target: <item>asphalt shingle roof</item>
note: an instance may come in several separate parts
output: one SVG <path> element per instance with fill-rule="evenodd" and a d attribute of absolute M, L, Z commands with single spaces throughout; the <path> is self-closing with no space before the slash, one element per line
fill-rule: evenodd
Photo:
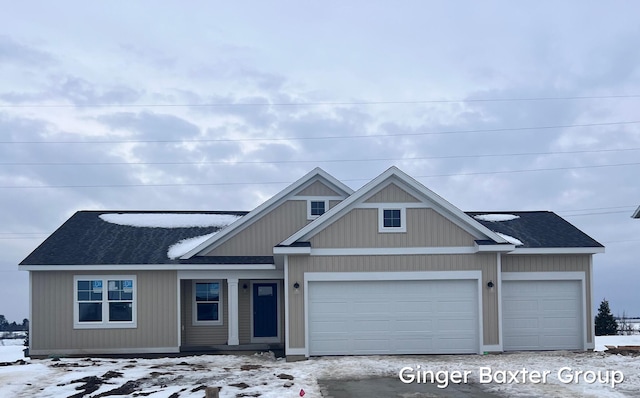
<path fill-rule="evenodd" d="M 206 235 L 220 230 L 220 226 L 163 228 L 159 227 L 138 227 L 116 224 L 104 221 L 99 216 L 103 214 L 152 214 L 156 213 L 169 214 L 209 214 L 242 216 L 248 213 L 243 211 L 151 212 L 129 211 L 78 211 L 22 261 L 20 265 L 80 265 L 103 264 L 179 264 L 183 263 L 196 264 L 200 263 L 213 264 L 273 264 L 273 256 L 213 257 L 195 257 L 188 260 L 170 259 L 167 254 L 168 248 L 181 240 Z"/>
<path fill-rule="evenodd" d="M 548 211 L 531 211 L 517 212 L 465 212 L 472 217 L 490 214 L 513 215 L 518 217 L 507 221 L 488 221 L 476 218 L 476 220 L 492 231 L 510 236 L 524 243 L 517 248 L 576 248 L 583 247 L 588 248 L 604 246 L 555 213 Z"/>
<path fill-rule="evenodd" d="M 168 248 L 182 240 L 210 234 L 222 229 L 218 226 L 194 227 L 145 227 L 121 225 L 102 220 L 99 215 L 116 213 L 123 214 L 211 214 L 244 216 L 248 212 L 240 211 L 145 212 L 133 211 L 78 211 L 22 261 L 20 265 L 80 265 L 141 264 L 274 264 L 274 256 L 218 256 L 196 257 L 186 260 L 172 259 L 167 256 Z M 466 212 L 471 217 L 488 214 L 497 215 L 513 215 L 518 217 L 505 221 L 488 221 L 480 219 L 475 219 L 491 230 L 517 239 L 523 243 L 519 248 L 575 248 L 580 247 L 591 248 L 604 246 L 553 212 L 543 211 L 528 211 L 526 212 Z M 298 245 L 309 245 L 306 241 Z"/>

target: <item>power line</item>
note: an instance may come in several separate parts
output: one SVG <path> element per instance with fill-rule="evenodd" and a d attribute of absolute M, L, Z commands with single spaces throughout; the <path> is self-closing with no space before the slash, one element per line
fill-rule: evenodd
<path fill-rule="evenodd" d="M 345 105 L 356 105 L 360 106 L 373 105 L 409 105 L 432 104 L 463 103 L 502 102 L 523 102 L 546 101 L 571 100 L 610 99 L 631 99 L 640 98 L 640 95 L 632 94 L 628 95 L 588 96 L 535 97 L 495 98 L 439 99 L 441 100 L 419 100 L 397 101 L 324 101 L 302 102 L 263 102 L 259 103 L 255 102 L 251 103 L 247 102 L 225 103 L 188 103 L 166 104 L 153 103 L 141 104 L 10 104 L 0 105 L 0 108 L 133 108 L 156 107 L 267 107 L 271 106 L 282 107 L 336 106 Z"/>
<path fill-rule="evenodd" d="M 211 165 L 264 164 L 288 164 L 311 163 L 343 163 L 366 162 L 390 161 L 428 160 L 474 158 L 496 157 L 534 156 L 545 155 L 575 154 L 636 151 L 640 150 L 640 146 L 635 148 L 613 149 L 587 150 L 567 151 L 537 152 L 494 154 L 462 155 L 429 156 L 423 157 L 382 158 L 360 159 L 340 159 L 318 160 L 288 160 L 266 161 L 235 161 L 231 163 L 227 161 L 203 161 L 175 162 L 36 162 L 22 162 L 0 163 L 0 166 L 81 166 L 96 165 L 100 166 L 105 165 Z"/>
<path fill-rule="evenodd" d="M 293 141 L 322 140 L 335 140 L 371 138 L 394 138 L 408 136 L 418 136 L 481 133 L 490 133 L 516 131 L 548 130 L 553 129 L 587 127 L 599 127 L 608 126 L 640 124 L 640 121 L 624 121 L 620 122 L 611 122 L 547 126 L 504 128 L 465 130 L 455 130 L 432 132 L 404 133 L 394 134 L 363 134 L 344 136 L 290 137 L 262 138 L 246 138 L 234 139 L 228 138 L 206 139 L 153 140 L 126 140 L 94 141 L 0 141 L 0 144 L 120 144 L 143 143 L 197 143 L 220 142 L 264 142 Z"/>
<path fill-rule="evenodd" d="M 288 184 L 292 181 L 270 181 L 266 182 L 231 182 L 209 183 L 176 183 L 154 184 L 111 184 L 89 185 L 59 185 L 55 186 L 49 185 L 19 186 L 0 186 L 0 189 L 43 189 L 66 188 L 118 188 L 141 187 L 166 187 L 189 186 L 229 186 L 252 185 L 267 185 Z M 546 171 L 554 171 L 595 168 L 618 167 L 633 166 L 640 165 L 640 161 L 631 163 L 626 163 L 584 166 L 559 167 L 551 168 L 525 169 L 482 172 L 453 173 L 445 174 L 438 174 L 415 176 L 415 178 L 430 178 L 445 177 L 464 176 L 487 175 L 518 173 Z M 370 179 L 362 178 L 356 179 L 344 179 L 341 181 L 370 181 Z"/>

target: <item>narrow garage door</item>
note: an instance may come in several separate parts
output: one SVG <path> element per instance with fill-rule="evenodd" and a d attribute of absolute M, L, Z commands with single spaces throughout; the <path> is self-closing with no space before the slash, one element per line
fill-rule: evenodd
<path fill-rule="evenodd" d="M 583 349 L 582 335 L 583 325 L 582 318 L 581 281 L 503 281 L 503 350 L 538 350 Z"/>
<path fill-rule="evenodd" d="M 310 355 L 414 354 L 449 353 L 479 353 L 478 308 L 477 280 L 439 280 L 435 281 L 365 281 L 309 282 L 308 305 L 309 349 Z"/>

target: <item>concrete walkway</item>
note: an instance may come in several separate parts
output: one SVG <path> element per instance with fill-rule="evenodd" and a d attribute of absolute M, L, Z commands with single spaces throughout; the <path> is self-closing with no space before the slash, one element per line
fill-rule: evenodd
<path fill-rule="evenodd" d="M 437 384 L 427 383 L 422 384 L 414 383 L 406 384 L 402 382 L 397 378 L 387 377 L 382 378 L 377 378 L 357 380 L 318 380 L 321 390 L 323 398 L 356 398 L 360 397 L 373 398 L 437 398 L 442 397 L 447 398 L 462 397 L 495 398 L 500 396 L 484 392 L 478 384 L 451 384 L 446 388 L 438 388 Z"/>

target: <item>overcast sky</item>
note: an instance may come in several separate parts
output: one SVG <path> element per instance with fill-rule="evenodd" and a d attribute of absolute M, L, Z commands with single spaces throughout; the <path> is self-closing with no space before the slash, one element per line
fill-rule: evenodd
<path fill-rule="evenodd" d="M 17 264 L 77 210 L 250 210 L 318 165 L 355 190 L 394 164 L 464 211 L 553 210 L 606 246 L 606 253 L 595 255 L 595 306 L 606 296 L 614 313 L 640 315 L 640 221 L 629 218 L 640 202 L 638 178 L 640 167 L 640 3 L 625 1 L 511 2 L 366 1 L 174 2 L 4 2 L 0 23 L 0 313 L 17 322 L 28 316 L 28 274 L 17 270 Z"/>

